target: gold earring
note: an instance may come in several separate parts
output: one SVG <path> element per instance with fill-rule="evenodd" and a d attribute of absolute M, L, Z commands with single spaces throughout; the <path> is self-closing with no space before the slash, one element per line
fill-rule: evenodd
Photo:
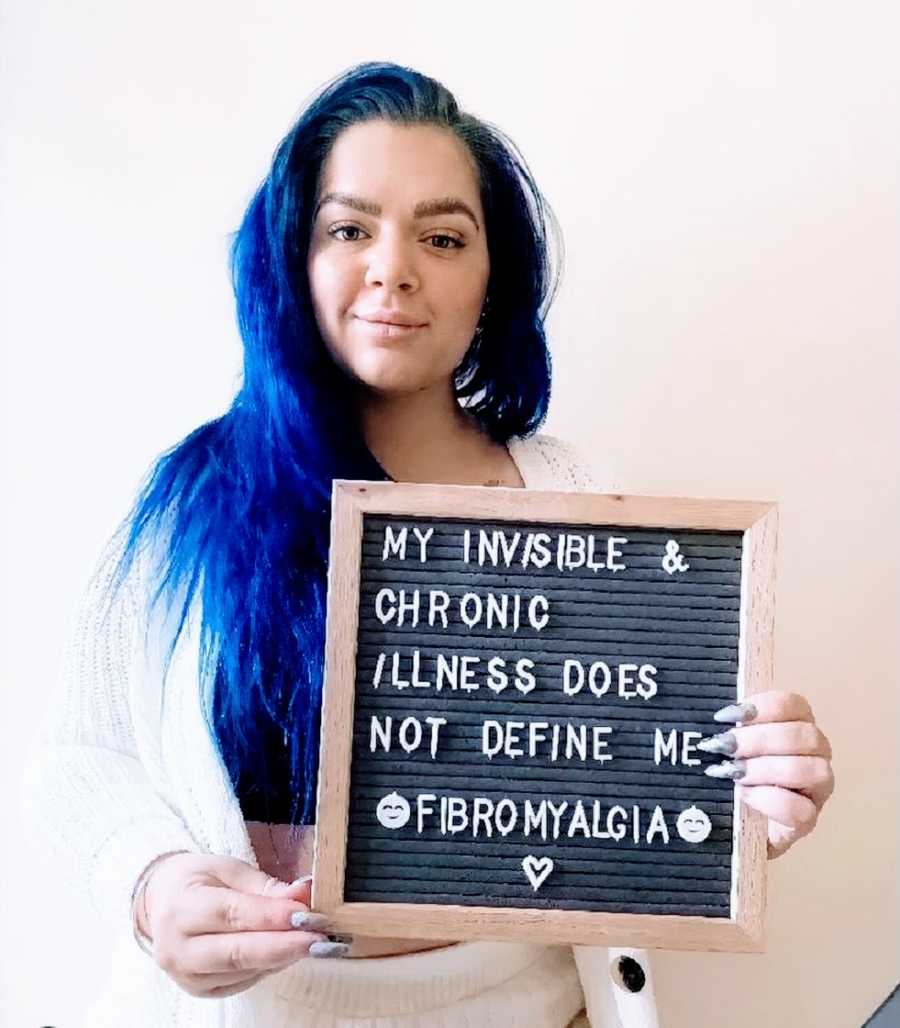
<path fill-rule="evenodd" d="M 475 330 L 475 335 L 478 336 L 483 332 L 484 324 L 489 307 L 489 297 L 486 296 L 482 310 L 480 314 L 478 323 Z"/>

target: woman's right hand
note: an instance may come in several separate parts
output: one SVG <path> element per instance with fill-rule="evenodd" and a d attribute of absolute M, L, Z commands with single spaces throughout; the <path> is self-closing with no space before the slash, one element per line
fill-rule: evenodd
<path fill-rule="evenodd" d="M 309 912 L 310 880 L 288 885 L 235 858 L 176 852 L 161 859 L 144 883 L 143 894 L 137 897 L 137 917 L 140 930 L 153 941 L 153 958 L 184 991 L 199 997 L 226 997 L 243 991 L 268 974 L 279 971 L 307 955 L 311 944 L 327 940 L 326 933 L 294 929 L 290 916 L 296 912 Z M 322 924 L 326 919 L 320 915 L 310 915 Z"/>

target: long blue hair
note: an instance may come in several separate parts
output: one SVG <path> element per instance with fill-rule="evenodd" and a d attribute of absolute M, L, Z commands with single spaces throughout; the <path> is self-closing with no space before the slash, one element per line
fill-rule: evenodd
<path fill-rule="evenodd" d="M 167 652 L 165 675 L 197 589 L 202 599 L 199 671 L 205 718 L 247 819 L 298 825 L 313 823 L 317 779 L 332 481 L 336 478 L 385 480 L 387 476 L 365 444 L 355 411 L 352 383 L 329 356 L 315 321 L 305 268 L 320 171 L 337 136 L 354 123 L 376 118 L 398 123 L 442 126 L 463 141 L 477 164 L 490 260 L 487 313 L 453 378 L 458 401 L 498 443 L 535 433 L 547 414 L 551 369 L 543 323 L 558 284 L 563 249 L 557 223 L 514 144 L 495 127 L 462 111 L 444 85 L 414 70 L 391 63 L 367 62 L 338 75 L 315 94 L 276 149 L 269 171 L 252 198 L 230 246 L 230 267 L 244 352 L 242 385 L 226 413 L 200 426 L 160 456 L 145 477 L 125 522 L 124 548 L 113 583 L 118 589 L 146 532 L 162 552 L 149 611 L 164 597 L 180 617 Z M 554 231 L 555 255 L 548 250 L 548 227 Z"/>

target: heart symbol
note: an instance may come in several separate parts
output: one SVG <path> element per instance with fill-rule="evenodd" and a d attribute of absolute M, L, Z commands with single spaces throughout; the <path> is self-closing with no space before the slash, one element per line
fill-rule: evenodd
<path fill-rule="evenodd" d="M 523 869 L 532 886 L 533 890 L 536 891 L 549 875 L 552 871 L 554 867 L 554 862 L 552 858 L 546 857 L 539 859 L 532 855 L 528 855 L 523 859 L 522 864 Z"/>

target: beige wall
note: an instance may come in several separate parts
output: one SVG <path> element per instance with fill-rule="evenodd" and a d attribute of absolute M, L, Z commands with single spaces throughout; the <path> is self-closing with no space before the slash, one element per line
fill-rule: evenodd
<path fill-rule="evenodd" d="M 5 726 L 28 726 L 53 677 L 74 594 L 152 457 L 226 404 L 240 366 L 224 260 L 225 239 L 282 132 L 311 89 L 347 65 L 373 57 L 399 60 L 441 78 L 472 108 L 515 138 L 563 223 L 567 274 L 550 322 L 556 363 L 554 404 L 547 428 L 590 448 L 610 488 L 632 492 L 774 499 L 782 506 L 777 608 L 777 686 L 806 694 L 834 747 L 837 788 L 815 834 L 771 866 L 767 954 L 759 956 L 659 954 L 655 967 L 666 1028 L 706 1025 L 843 1028 L 859 1025 L 889 991 L 896 976 L 897 450 L 898 80 L 891 66 L 899 22 L 890 3 L 631 3 L 534 5 L 525 17 L 499 4 L 408 5 L 344 4 L 341 25 L 303 5 L 270 2 L 254 15 L 245 3 L 158 4 L 153 16 L 130 4 L 7 3 L 3 47 L 5 227 L 4 311 L 10 355 L 9 633 Z M 57 888 L 54 870 L 25 842 L 5 850 L 0 870 L 8 916 L 0 919 L 1 1019 L 8 1024 L 72 1023 L 104 972 L 107 945 L 80 896 Z M 0 767 L 11 788 L 28 732 L 5 734 Z"/>
<path fill-rule="evenodd" d="M 556 315 L 557 401 L 550 428 L 588 447 L 609 487 L 626 492 L 774 499 L 781 505 L 776 613 L 776 687 L 805 694 L 833 746 L 836 789 L 814 834 L 769 866 L 768 952 L 763 956 L 660 954 L 654 966 L 666 1024 L 838 1028 L 857 1027 L 890 991 L 898 976 L 897 888 L 898 502 L 898 240 L 897 81 L 888 77 L 881 28 L 846 4 L 844 19 L 805 4 L 779 11 L 765 3 L 757 20 L 670 24 L 672 48 L 644 51 L 631 34 L 625 92 L 602 91 L 561 129 L 571 163 L 553 192 L 567 240 L 568 284 Z M 574 140 L 589 122 L 594 126 L 588 149 L 577 148 Z M 594 196 L 578 200 L 578 185 Z"/>

